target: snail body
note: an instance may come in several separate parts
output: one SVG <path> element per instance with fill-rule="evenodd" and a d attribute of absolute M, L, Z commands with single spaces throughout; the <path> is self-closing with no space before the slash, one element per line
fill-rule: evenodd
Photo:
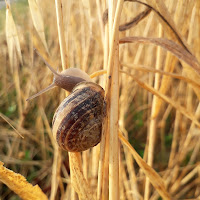
<path fill-rule="evenodd" d="M 80 152 L 88 149 L 96 145 L 100 142 L 101 138 L 102 127 L 102 123 L 104 115 L 105 106 L 104 99 L 104 92 L 103 88 L 96 83 L 92 82 L 88 74 L 79 69 L 74 68 L 70 68 L 61 72 L 62 73 L 57 72 L 42 58 L 48 67 L 54 74 L 54 78 L 52 84 L 47 87 L 31 97 L 26 100 L 32 99 L 57 86 L 62 88 L 72 93 L 64 99 L 59 106 L 56 111 L 54 115 L 52 123 L 53 135 L 57 142 L 60 147 L 64 150 L 72 152 Z"/>

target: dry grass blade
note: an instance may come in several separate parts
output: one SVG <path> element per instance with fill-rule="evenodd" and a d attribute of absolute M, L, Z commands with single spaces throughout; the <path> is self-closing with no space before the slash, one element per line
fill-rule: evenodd
<path fill-rule="evenodd" d="M 127 37 L 120 39 L 120 43 L 129 43 L 138 42 L 145 43 L 149 44 L 150 43 L 154 44 L 158 46 L 160 46 L 168 51 L 169 51 L 173 54 L 178 58 L 181 60 L 182 60 L 192 67 L 194 69 L 200 74 L 200 65 L 195 57 L 187 51 L 182 47 L 170 40 L 162 38 L 154 38 L 136 37 Z"/>
<path fill-rule="evenodd" d="M 125 1 L 136 2 L 142 4 L 153 10 L 156 14 L 157 13 L 160 18 L 158 18 L 164 29 L 168 34 L 169 35 L 174 39 L 176 38 L 182 45 L 185 48 L 186 52 L 187 50 L 190 54 L 191 52 L 186 42 L 176 27 L 176 26 L 167 8 L 166 7 L 164 2 L 159 0 L 147 0 L 148 4 L 145 3 L 137 0 L 127 0 Z"/>
<path fill-rule="evenodd" d="M 37 0 L 28 0 L 29 5 L 30 9 L 33 22 L 34 26 L 37 31 L 38 35 L 39 35 L 44 46 L 47 52 L 49 52 L 48 49 L 45 37 L 44 29 L 44 25 L 43 20 L 41 13 L 40 8 L 37 2 L 35 1 Z"/>
<path fill-rule="evenodd" d="M 153 167 L 154 155 L 155 144 L 157 132 L 157 118 L 153 118 L 153 116 L 157 106 L 156 99 L 157 101 L 157 97 L 155 94 L 152 99 L 151 113 L 150 117 L 151 117 L 149 125 L 149 129 L 148 134 L 146 150 L 147 150 L 147 165 L 148 163 L 150 167 Z M 150 180 L 147 178 L 146 177 L 145 183 L 144 200 L 148 200 L 150 195 L 151 189 Z M 160 69 L 161 65 L 161 47 L 159 46 L 157 47 L 156 58 L 156 64 L 155 68 L 158 70 Z M 160 75 L 161 74 L 155 74 L 154 85 L 154 89 L 157 90 L 159 89 Z M 161 26 L 159 25 L 158 29 L 159 33 L 159 37 L 162 37 L 163 33 Z"/>
<path fill-rule="evenodd" d="M 146 163 L 139 155 L 126 139 L 119 131 L 119 138 L 124 145 L 127 146 L 130 152 L 133 156 L 137 163 L 143 171 L 157 191 L 161 196 L 164 199 L 168 200 L 172 199 L 167 191 L 166 191 L 164 183 L 161 177 L 155 172 L 153 168 L 152 168 L 148 165 Z"/>
<path fill-rule="evenodd" d="M 4 167 L 2 162 L 0 162 L 0 181 L 1 181 L 5 184 L 12 190 L 22 198 L 22 199 L 27 200 L 45 200 L 49 199 L 47 197 L 42 191 L 38 185 L 34 186 L 33 186 L 29 183 L 26 180 L 23 176 L 12 171 Z"/>
<path fill-rule="evenodd" d="M 134 27 L 135 26 L 140 22 L 146 17 L 149 15 L 152 9 L 150 8 L 148 8 L 139 14 L 134 18 L 128 22 L 119 26 L 119 31 L 125 31 L 129 29 Z"/>
<path fill-rule="evenodd" d="M 198 83 L 200 83 L 200 74 L 199 74 L 188 65 L 184 63 L 183 64 L 183 74 L 187 77 L 189 78 L 187 79 L 191 79 Z M 191 85 L 194 91 L 198 97 L 199 101 L 200 99 L 199 87 L 198 86 L 193 84 L 192 82 Z"/>
<path fill-rule="evenodd" d="M 107 73 L 107 70 L 100 70 L 98 71 L 97 71 L 91 74 L 90 77 L 90 78 L 94 78 L 102 75 Z"/>
<path fill-rule="evenodd" d="M 18 67 L 19 62 L 17 61 L 19 60 L 22 65 L 22 60 L 21 49 L 20 45 L 19 38 L 13 17 L 11 12 L 10 7 L 7 3 L 6 12 L 6 37 L 8 49 L 9 58 L 11 70 L 13 73 L 13 78 L 15 85 L 17 94 L 17 98 L 19 117 L 19 118 L 20 123 L 23 119 L 23 114 L 22 99 L 20 85 L 20 81 Z"/>
<path fill-rule="evenodd" d="M 49 59 L 49 54 L 46 49 L 44 45 L 42 45 L 43 43 L 40 36 L 39 36 L 38 32 L 34 29 L 33 28 L 32 35 L 33 45 L 34 49 L 38 49 L 37 50 L 42 57 L 52 66 L 53 66 L 53 62 L 52 64 L 50 57 Z"/>
<path fill-rule="evenodd" d="M 64 33 L 63 15 L 62 12 L 62 1 L 60 0 L 55 0 L 56 10 L 57 20 L 58 32 L 59 40 L 60 50 L 62 65 L 62 69 L 65 70 L 63 69 L 67 68 L 67 58 L 66 45 Z"/>
<path fill-rule="evenodd" d="M 154 68 L 142 65 L 132 65 L 124 63 L 122 63 L 120 64 L 124 67 L 128 67 L 129 69 L 142 71 L 145 72 L 149 72 L 158 73 L 162 75 L 170 76 L 170 77 L 185 81 L 185 82 L 189 83 L 199 89 L 200 89 L 200 81 L 198 82 L 194 81 L 197 79 L 192 79 L 188 77 L 174 73 L 167 72 L 160 70 L 154 69 Z M 104 73 L 102 72 L 103 73 L 99 75 L 101 75 Z M 186 73 L 185 74 L 186 76 Z"/>
<path fill-rule="evenodd" d="M 143 12 L 142 12 L 138 14 L 138 15 L 128 22 L 119 26 L 119 31 L 125 31 L 129 29 L 134 27 L 135 26 L 140 22 L 146 17 L 149 15 L 152 9 L 150 8 L 145 9 Z M 108 19 L 108 9 L 106 9 L 103 14 L 103 21 L 104 25 L 107 23 Z"/>
<path fill-rule="evenodd" d="M 162 0 L 147 0 L 148 3 L 152 5 L 152 7 L 156 9 L 160 15 L 161 17 L 171 29 L 171 30 L 176 36 L 179 42 L 182 44 L 186 51 L 189 51 L 187 52 L 191 53 L 191 51 L 188 46 L 188 45 L 185 40 L 182 36 L 173 19 L 165 4 Z M 166 26 L 162 26 L 165 28 L 166 28 Z M 162 22 L 161 22 L 162 24 L 164 23 Z M 166 30 L 168 30 L 167 28 Z M 171 33 L 170 35 L 172 35 Z"/>
<path fill-rule="evenodd" d="M 170 104 L 175 108 L 178 110 L 184 115 L 192 121 L 199 127 L 200 127 L 200 123 L 199 122 L 193 114 L 190 114 L 192 113 L 188 111 L 183 107 L 173 100 L 159 92 L 160 91 L 155 90 L 154 88 L 138 79 L 137 77 L 126 72 L 121 70 L 121 72 L 122 72 L 130 76 L 143 88 L 147 90 L 153 94 L 157 96 L 163 100 Z"/>
<path fill-rule="evenodd" d="M 22 63 L 22 58 L 20 45 L 19 38 L 16 27 L 9 5 L 7 3 L 6 12 L 6 37 L 7 41 L 8 49 L 10 64 L 11 68 L 13 68 L 14 64 L 15 63 L 13 63 L 15 59 L 14 60 L 14 56 L 15 50 L 17 54 L 21 63 Z"/>
<path fill-rule="evenodd" d="M 24 138 L 24 137 L 12 124 L 8 121 L 6 116 L 5 116 L 1 113 L 0 112 L 0 117 L 9 124 L 14 131 L 22 138 Z"/>

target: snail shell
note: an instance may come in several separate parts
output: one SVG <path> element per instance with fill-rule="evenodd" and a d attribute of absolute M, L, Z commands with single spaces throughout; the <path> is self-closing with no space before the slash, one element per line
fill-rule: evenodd
<path fill-rule="evenodd" d="M 103 114 L 104 106 L 104 91 L 102 87 L 92 82 L 81 82 L 75 86 L 72 92 L 69 96 L 65 98 L 57 109 L 54 115 L 52 124 L 53 126 L 53 134 L 57 141 L 60 147 L 64 150 L 72 152 L 78 152 L 86 150 L 96 145 L 100 142 L 101 138 Z"/>

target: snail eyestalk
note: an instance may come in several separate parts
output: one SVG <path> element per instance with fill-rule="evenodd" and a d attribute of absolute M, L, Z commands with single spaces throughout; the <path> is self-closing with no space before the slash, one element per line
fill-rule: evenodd
<path fill-rule="evenodd" d="M 54 75 L 59 76 L 61 75 L 50 65 L 38 51 L 37 49 L 34 49 L 35 51 L 41 58 L 46 65 L 52 72 Z"/>
<path fill-rule="evenodd" d="M 56 87 L 55 83 L 52 83 L 52 84 L 48 86 L 48 87 L 44 89 L 32 96 L 25 100 L 27 101 L 31 100 L 36 97 L 41 95 L 42 94 L 55 87 Z"/>

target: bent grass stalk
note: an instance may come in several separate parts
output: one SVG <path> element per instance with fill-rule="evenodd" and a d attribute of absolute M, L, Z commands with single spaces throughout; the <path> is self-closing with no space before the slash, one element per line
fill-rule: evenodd
<path fill-rule="evenodd" d="M 48 199 L 47 197 L 42 191 L 38 185 L 34 186 L 31 185 L 23 176 L 12 171 L 3 166 L 4 163 L 0 162 L 0 180 L 23 199 L 37 200 L 41 200 L 42 199 L 46 200 Z"/>

